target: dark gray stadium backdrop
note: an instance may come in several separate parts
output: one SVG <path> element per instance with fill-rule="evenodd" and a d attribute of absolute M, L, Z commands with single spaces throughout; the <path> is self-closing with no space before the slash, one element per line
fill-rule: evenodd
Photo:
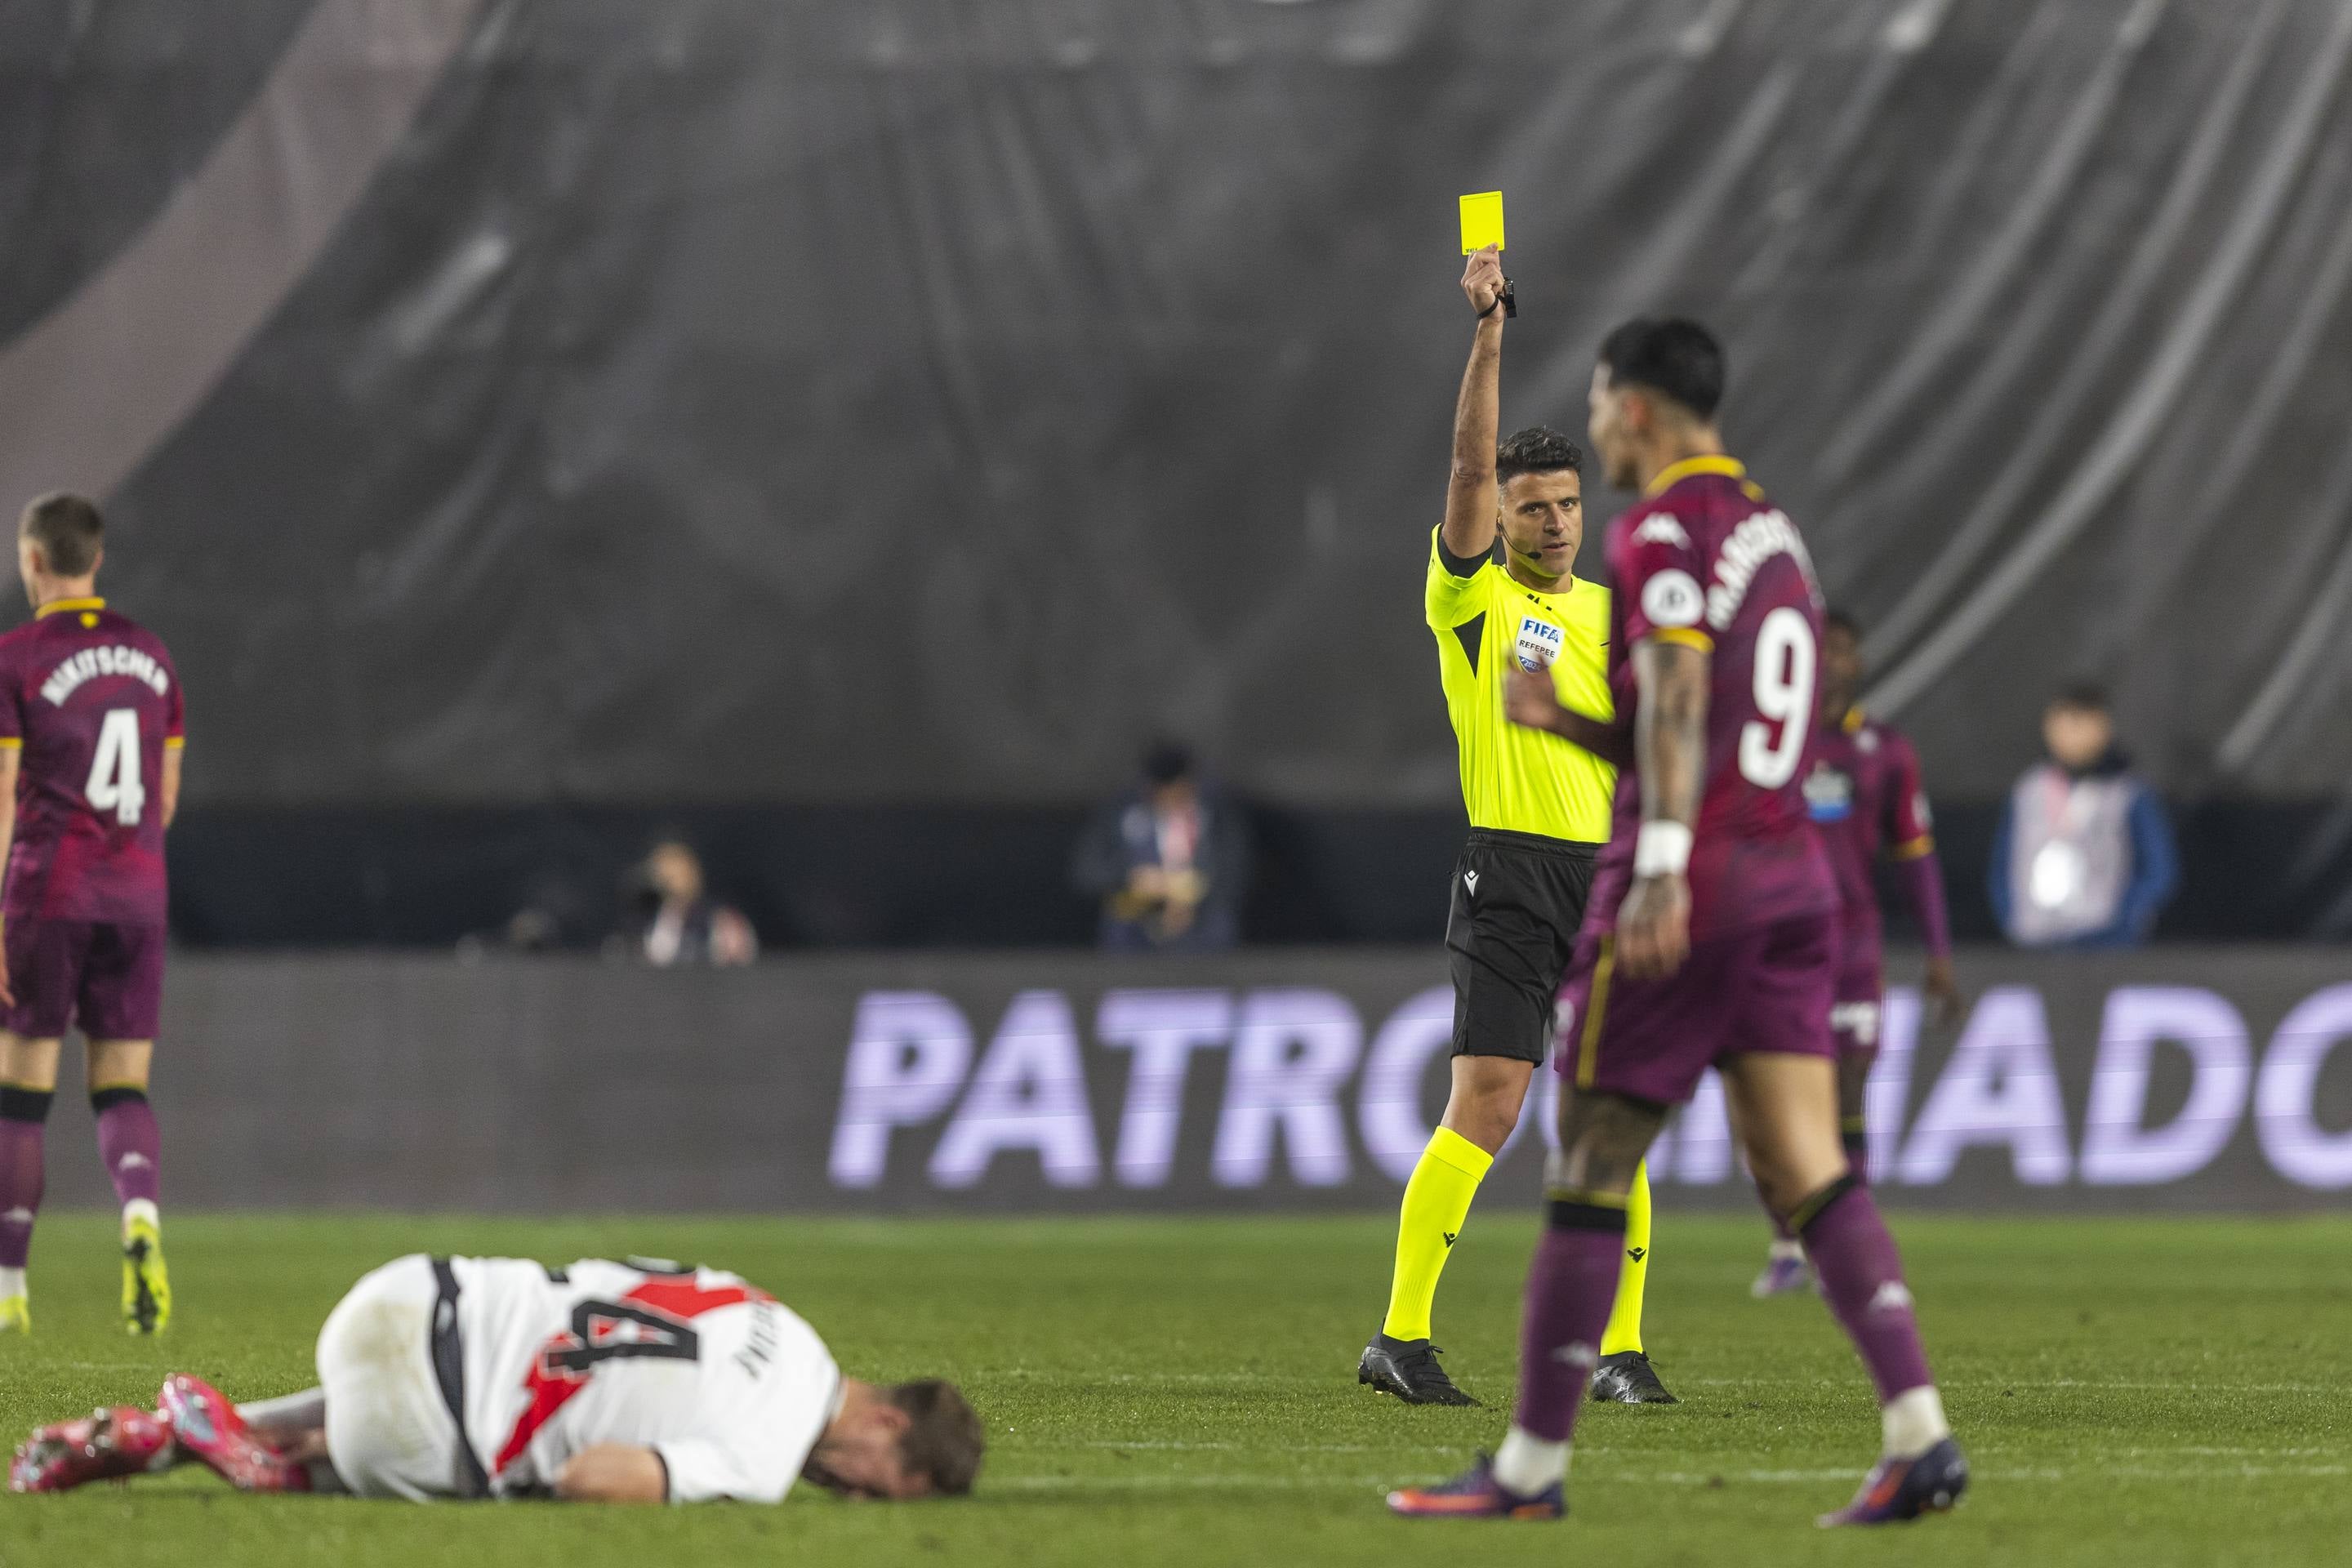
<path fill-rule="evenodd" d="M 2108 670 L 2150 763 L 2169 784 L 2333 794 L 2352 768 L 2352 727 L 2333 723 L 2352 647 L 2320 632 L 2352 602 L 2352 456 L 2310 437 L 2352 413 L 2351 13 L 2333 0 L 1765 3 L 1175 4 L 1066 8 L 935 4 L 257 4 L 220 29 L 147 4 L 16 7 L 0 40 L 19 146 L 0 213 L 5 359 L 189 222 L 255 118 L 315 159 L 277 162 L 278 202 L 240 212 L 243 266 L 309 239 L 308 261 L 160 441 L 106 463 L 6 438 L 5 490 L 118 478 L 117 588 L 181 648 L 212 763 L 190 784 L 211 801 L 1028 797 L 1114 781 L 1148 719 L 1197 727 L 1255 788 L 1291 798 L 1441 802 L 1454 784 L 1434 700 L 1416 600 L 1466 323 L 1452 288 L 1455 194 L 1504 188 L 1523 313 L 1508 346 L 1510 414 L 1575 426 L 1599 330 L 1637 309 L 1704 309 L 1734 348 L 1733 440 L 1808 529 L 1832 588 L 1879 625 L 1883 673 L 1948 791 L 1997 793 L 2057 672 Z M 96 325 L 190 313 L 174 276 Z M 298 181 L 334 177 L 349 204 L 313 236 Z M 354 76 L 413 113 L 390 133 Z M 96 340 L 51 375 L 114 369 Z M 131 367 L 175 348 L 128 333 Z"/>
<path fill-rule="evenodd" d="M 923 836 L 1011 848 L 975 873 L 1020 880 L 1028 816 L 1114 785 L 1148 731 L 1188 732 L 1255 797 L 1296 816 L 1449 811 L 1455 772 L 1417 602 L 1467 322 L 1452 284 L 1455 195 L 1502 187 L 1521 310 L 1507 350 L 1507 413 L 1576 429 L 1598 333 L 1636 310 L 1700 311 L 1731 344 L 1730 440 L 1806 528 L 1832 592 L 1874 624 L 1880 705 L 1911 729 L 1947 801 L 1992 801 L 2032 749 L 2036 705 L 2064 677 L 2109 678 L 2140 757 L 2192 817 L 2189 874 L 2223 889 L 2224 930 L 2352 931 L 2352 725 L 2344 721 L 2352 606 L 2352 9 L 2332 0 L 1540 0 L 817 5 L 754 0 L 257 0 L 201 21 L 170 0 L 34 0 L 0 26 L 0 502 L 57 484 L 106 492 L 119 530 L 107 588 L 176 647 L 190 692 L 189 831 L 260 887 L 301 884 L 381 939 L 451 935 L 453 904 L 513 905 L 544 868 L 449 872 L 430 917 L 406 921 L 383 887 L 415 810 L 435 809 L 463 868 L 567 831 L 543 813 L 740 805 L 793 832 L 887 856 L 901 805 Z M 205 940 L 303 940 L 256 900 L 211 886 L 185 923 Z M 831 918 L 771 897 L 793 941 L 895 941 L 890 919 Z M 2279 876 L 2231 877 L 2250 842 Z"/>
<path fill-rule="evenodd" d="M 188 958 L 173 973 L 156 1080 L 167 1141 L 166 1196 L 175 1205 L 541 1211 L 769 1209 L 811 1212 L 1367 1209 L 1391 1205 L 1442 1103 L 1449 1012 L 1439 951 L 1418 948 L 1151 963 L 1077 957 L 803 957 L 733 973 L 665 973 L 575 961 Z M 1922 1026 L 1916 994 L 1895 994 L 1872 1096 L 1874 1175 L 1897 1205 L 2028 1210 L 2303 1209 L 2341 1205 L 2352 1186 L 2352 965 L 2310 951 L 2188 949 L 2093 960 L 1963 952 L 1974 1008 L 1954 1035 Z M 1749 1205 L 1711 1087 L 1654 1152 L 1654 1172 L 1669 1207 Z M 103 1202 L 103 1180 L 68 1095 L 52 1130 L 51 1190 L 57 1204 Z M 1548 1121 L 1539 1107 L 1487 1189 L 1490 1203 L 1533 1203 Z"/>

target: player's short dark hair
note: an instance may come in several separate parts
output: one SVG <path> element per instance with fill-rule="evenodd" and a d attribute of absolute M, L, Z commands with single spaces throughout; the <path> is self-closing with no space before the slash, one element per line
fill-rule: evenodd
<path fill-rule="evenodd" d="M 1612 384 L 1636 384 L 1664 395 L 1703 420 L 1712 418 L 1723 397 L 1727 375 L 1726 356 L 1720 343 L 1706 327 L 1685 318 L 1635 318 L 1618 326 L 1603 340 L 1599 360 L 1609 370 Z"/>
<path fill-rule="evenodd" d="M 2113 711 L 2109 693 L 2104 686 L 2091 681 L 2075 681 L 2063 688 L 2053 695 L 2047 706 L 2049 711 L 2065 710 L 2106 715 Z"/>
<path fill-rule="evenodd" d="M 1532 426 L 1516 432 L 1498 444 L 1496 458 L 1497 485 L 1505 485 L 1520 474 L 1568 470 L 1580 471 L 1584 456 L 1579 446 L 1567 436 L 1545 426 Z"/>
<path fill-rule="evenodd" d="M 1859 620 L 1854 615 L 1841 607 L 1832 606 L 1824 613 L 1824 630 L 1840 630 L 1859 642 L 1864 634 Z"/>
<path fill-rule="evenodd" d="M 985 1448 L 984 1426 L 977 1414 L 954 1384 L 935 1377 L 899 1384 L 884 1390 L 887 1401 L 908 1415 L 910 1422 L 899 1439 L 900 1460 L 909 1473 L 928 1476 L 934 1495 L 968 1496 L 979 1471 Z"/>
<path fill-rule="evenodd" d="M 25 508 L 19 524 L 20 535 L 33 540 L 40 548 L 48 571 L 58 576 L 70 578 L 84 575 L 95 567 L 103 541 L 104 522 L 96 505 L 84 497 L 66 492 L 54 492 L 38 497 Z"/>
<path fill-rule="evenodd" d="M 1193 757 L 1189 748 L 1181 742 L 1162 738 L 1148 746 L 1140 760 L 1140 769 L 1146 780 L 1153 785 L 1167 785 L 1192 776 L 1196 770 Z"/>

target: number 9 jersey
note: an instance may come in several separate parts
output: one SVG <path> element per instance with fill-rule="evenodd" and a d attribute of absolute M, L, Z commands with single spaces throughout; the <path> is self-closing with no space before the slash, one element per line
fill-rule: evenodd
<path fill-rule="evenodd" d="M 162 639 L 94 597 L 51 601 L 30 622 L 0 637 L 0 747 L 20 751 L 15 835 L 5 871 L 5 912 L 12 927 L 20 921 L 95 922 L 160 929 L 165 922 L 167 897 L 161 786 L 164 752 L 184 741 L 184 703 L 176 672 Z"/>
<path fill-rule="evenodd" d="M 1646 637 L 1687 644 L 1711 656 L 1706 777 L 1688 872 L 1694 939 L 1836 909 L 1838 890 L 1802 793 L 1803 764 L 1813 716 L 1822 604 L 1806 548 L 1796 528 L 1732 458 L 1717 456 L 1689 459 L 1661 471 L 1640 501 L 1609 524 L 1604 551 L 1614 578 L 1610 679 L 1619 714 L 1634 715 L 1639 703 L 1631 650 Z M 1623 769 L 1617 784 L 1612 837 L 1598 868 L 1585 929 L 1610 932 L 1631 877 L 1634 841 L 1643 816 L 1638 762 Z"/>

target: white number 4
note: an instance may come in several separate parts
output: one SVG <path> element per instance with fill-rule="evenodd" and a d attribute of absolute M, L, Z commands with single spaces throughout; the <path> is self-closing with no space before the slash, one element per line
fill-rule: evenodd
<path fill-rule="evenodd" d="M 100 814 L 112 809 L 120 824 L 128 826 L 141 823 L 145 796 L 142 775 L 142 756 L 138 713 L 131 708 L 110 710 L 104 718 L 85 793 L 89 805 Z"/>

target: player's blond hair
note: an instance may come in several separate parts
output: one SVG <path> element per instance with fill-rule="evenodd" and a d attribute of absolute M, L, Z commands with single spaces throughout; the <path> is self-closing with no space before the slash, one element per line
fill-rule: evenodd
<path fill-rule="evenodd" d="M 33 540 L 40 548 L 47 571 L 61 578 L 81 577 L 95 568 L 103 542 L 104 521 L 96 505 L 86 498 L 68 492 L 53 492 L 37 498 L 25 508 L 20 520 L 19 535 Z"/>

